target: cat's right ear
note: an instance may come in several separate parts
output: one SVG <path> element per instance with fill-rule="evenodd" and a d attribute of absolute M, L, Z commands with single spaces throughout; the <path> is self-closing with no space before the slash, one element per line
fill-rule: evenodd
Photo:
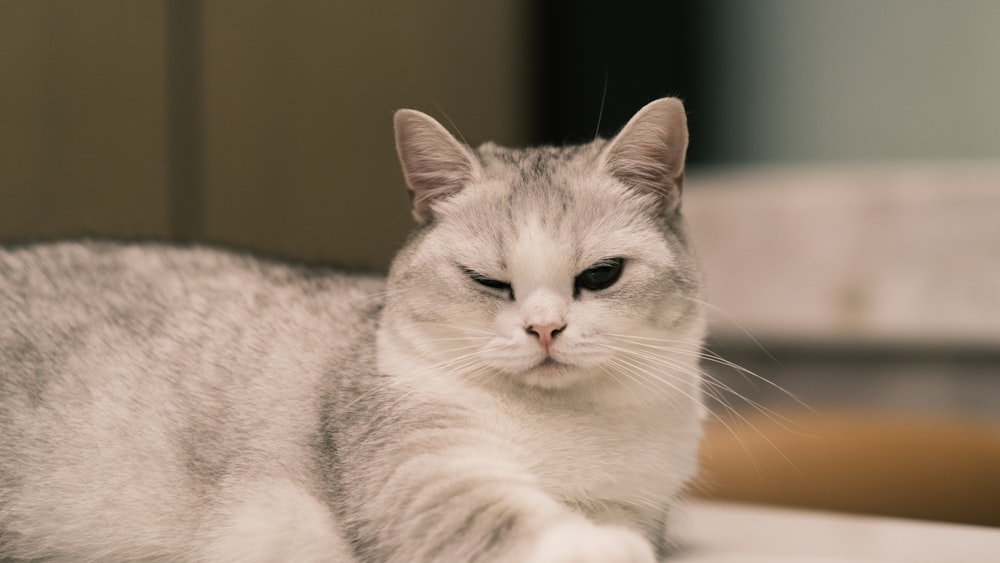
<path fill-rule="evenodd" d="M 461 190 L 479 171 L 479 164 L 468 147 L 454 138 L 440 123 L 424 113 L 403 108 L 395 113 L 394 120 L 397 151 L 409 192 L 412 214 L 418 223 L 426 223 L 434 218 L 433 204 Z"/>
<path fill-rule="evenodd" d="M 609 141 L 602 154 L 602 159 L 605 170 L 631 188 L 657 196 L 661 213 L 670 214 L 678 208 L 683 184 L 685 158 L 688 140 L 687 120 L 682 102 L 676 98 L 662 98 L 647 104 L 625 125 L 621 132 Z"/>

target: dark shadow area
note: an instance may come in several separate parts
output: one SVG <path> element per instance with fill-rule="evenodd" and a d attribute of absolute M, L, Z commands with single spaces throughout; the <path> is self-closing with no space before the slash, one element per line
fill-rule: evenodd
<path fill-rule="evenodd" d="M 534 140 L 536 144 L 564 144 L 588 142 L 596 135 L 611 137 L 644 104 L 659 97 L 677 96 L 683 99 L 688 111 L 690 129 L 699 133 L 692 137 L 689 153 L 689 163 L 699 164 L 713 161 L 714 149 L 707 131 L 714 129 L 709 92 L 712 34 L 709 6 L 703 3 L 675 0 L 660 2 L 633 0 L 611 3 L 588 0 L 577 2 L 559 0 L 538 3 L 536 17 L 537 50 L 532 61 L 537 78 L 536 112 Z"/>

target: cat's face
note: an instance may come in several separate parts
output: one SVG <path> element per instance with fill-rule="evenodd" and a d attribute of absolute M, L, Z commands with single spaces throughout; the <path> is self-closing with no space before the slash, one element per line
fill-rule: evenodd
<path fill-rule="evenodd" d="M 450 171 L 461 178 L 457 186 L 435 178 L 430 187 L 417 185 L 438 193 L 414 193 L 415 214 L 422 225 L 392 266 L 386 327 L 420 357 L 429 372 L 476 378 L 498 378 L 539 387 L 564 388 L 587 380 L 643 377 L 654 351 L 672 347 L 681 356 L 693 354 L 700 344 L 703 326 L 696 266 L 684 240 L 677 205 L 680 167 L 674 167 L 672 176 L 653 180 L 673 184 L 662 190 L 634 186 L 627 174 L 617 174 L 609 160 L 619 138 L 578 147 L 511 150 L 487 144 L 474 151 L 449 144 L 450 137 L 433 141 L 445 144 L 446 156 L 427 157 L 427 146 L 419 156 L 434 159 L 440 170 L 456 162 L 467 168 Z M 399 150 L 407 167 L 404 134 Z M 413 190 L 413 167 L 409 166 L 408 179 Z"/>

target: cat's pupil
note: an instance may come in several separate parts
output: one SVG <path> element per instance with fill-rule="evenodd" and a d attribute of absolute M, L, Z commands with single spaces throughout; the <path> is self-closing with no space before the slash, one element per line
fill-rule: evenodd
<path fill-rule="evenodd" d="M 614 284 L 621 276 L 624 260 L 620 258 L 614 258 L 603 261 L 579 274 L 575 280 L 575 288 L 578 292 L 581 288 L 592 291 L 604 290 Z"/>

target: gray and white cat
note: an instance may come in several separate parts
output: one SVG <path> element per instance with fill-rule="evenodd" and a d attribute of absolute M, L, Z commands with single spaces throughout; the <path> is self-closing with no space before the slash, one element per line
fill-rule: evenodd
<path fill-rule="evenodd" d="M 703 412 L 697 363 L 704 330 L 699 277 L 678 210 L 688 132 L 683 107 L 675 98 L 647 104 L 615 138 L 572 147 L 513 150 L 487 143 L 474 150 L 460 143 L 431 117 L 405 109 L 395 115 L 397 145 L 417 224 L 386 279 L 279 263 L 225 250 L 152 244 L 76 242 L 14 246 L 0 250 L 0 558 L 69 561 L 234 561 L 648 563 L 662 554 L 665 517 L 695 469 Z"/>

